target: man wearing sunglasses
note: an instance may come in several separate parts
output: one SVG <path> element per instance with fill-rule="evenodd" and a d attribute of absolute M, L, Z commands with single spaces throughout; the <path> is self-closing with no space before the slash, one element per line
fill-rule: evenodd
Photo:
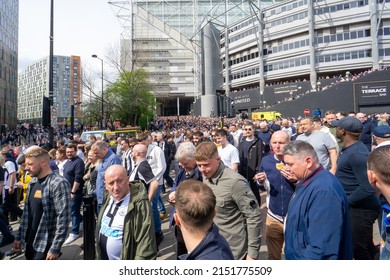
<path fill-rule="evenodd" d="M 254 127 L 253 123 L 248 121 L 244 123 L 243 132 L 244 132 L 244 136 L 239 144 L 239 155 L 240 163 L 238 171 L 241 175 L 247 179 L 259 205 L 261 205 L 260 193 L 255 179 L 254 178 L 256 174 L 256 168 L 260 165 L 262 158 L 264 154 L 264 146 L 262 140 L 255 134 Z"/>

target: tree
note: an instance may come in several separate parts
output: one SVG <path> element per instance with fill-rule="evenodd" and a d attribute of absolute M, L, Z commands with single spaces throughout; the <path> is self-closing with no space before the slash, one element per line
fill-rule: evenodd
<path fill-rule="evenodd" d="M 148 81 L 148 73 L 143 69 L 137 69 L 131 72 L 127 71 L 121 72 L 115 82 L 107 86 L 104 99 L 106 111 L 106 118 L 113 123 L 117 118 L 125 125 L 131 125 L 135 126 L 139 124 L 139 118 L 149 115 L 153 116 L 154 109 L 156 104 L 155 99 L 151 91 L 151 87 Z"/>

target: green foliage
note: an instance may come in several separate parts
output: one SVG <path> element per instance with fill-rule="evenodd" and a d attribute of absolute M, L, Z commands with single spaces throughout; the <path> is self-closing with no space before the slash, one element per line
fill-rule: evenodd
<path fill-rule="evenodd" d="M 155 99 L 151 91 L 151 87 L 148 81 L 148 75 L 146 71 L 142 69 L 138 69 L 131 72 L 126 71 L 121 73 L 115 82 L 108 86 L 104 94 L 105 114 L 107 120 L 111 121 L 120 120 L 123 126 L 128 125 L 134 126 L 139 125 L 139 120 L 149 115 L 153 115 L 155 104 Z"/>

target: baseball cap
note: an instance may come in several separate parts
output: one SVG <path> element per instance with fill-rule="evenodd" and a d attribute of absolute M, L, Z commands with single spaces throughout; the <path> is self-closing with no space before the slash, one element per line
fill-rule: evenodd
<path fill-rule="evenodd" d="M 352 117 L 345 117 L 339 120 L 335 120 L 331 122 L 331 125 L 335 127 L 339 127 L 343 129 L 348 132 L 355 133 L 361 133 L 363 129 L 363 125 L 361 121 L 359 119 Z"/>
<path fill-rule="evenodd" d="M 382 125 L 375 127 L 373 131 L 373 135 L 380 138 L 390 138 L 390 127 L 385 125 Z"/>

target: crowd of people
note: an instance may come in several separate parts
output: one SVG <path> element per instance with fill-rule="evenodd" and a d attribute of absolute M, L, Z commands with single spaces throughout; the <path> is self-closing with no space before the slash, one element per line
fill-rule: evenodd
<path fill-rule="evenodd" d="M 61 255 L 61 247 L 72 243 L 79 238 L 83 227 L 83 218 L 80 212 L 83 196 L 92 195 L 96 200 L 96 258 L 105 260 L 118 259 L 156 259 L 164 235 L 161 228 L 161 220 L 168 219 L 176 241 L 176 258 L 185 260 L 210 259 L 226 259 L 249 260 L 258 259 L 262 237 L 266 240 L 268 259 L 346 259 L 369 260 L 390 259 L 390 206 L 389 158 L 390 148 L 389 114 L 379 114 L 371 118 L 363 113 L 326 111 L 323 118 L 318 116 L 267 122 L 233 118 L 205 118 L 190 116 L 160 117 L 150 124 L 150 129 L 130 138 L 117 137 L 115 145 L 91 135 L 86 144 L 81 141 L 77 132 L 72 139 L 64 137 L 52 147 L 46 142 L 47 132 L 32 133 L 39 138 L 29 142 L 23 133 L 9 133 L 2 146 L 0 161 L 0 185 L 3 194 L 0 215 L 1 247 L 13 243 L 13 249 L 6 254 L 24 254 L 26 259 L 58 259 Z M 267 214 L 264 226 L 261 211 L 261 191 L 266 193 Z M 383 243 L 374 243 L 373 232 L 377 221 Z M 20 227 L 14 236 L 9 219 L 20 219 Z M 162 194 L 166 194 L 173 210 L 169 214 L 162 199 Z M 11 135 L 15 138 L 12 146 L 8 140 Z"/>
<path fill-rule="evenodd" d="M 316 88 L 309 89 L 289 96 L 277 101 L 273 104 L 267 104 L 266 109 L 270 108 L 274 105 L 298 99 L 314 91 L 319 92 L 327 90 L 333 88 L 341 83 L 350 81 L 354 81 L 371 73 L 374 71 L 386 71 L 387 67 L 385 66 L 380 69 L 376 70 L 371 69 L 356 73 L 350 73 L 349 71 L 344 75 L 335 75 L 330 78 L 329 76 L 323 77 L 319 77 Z M 288 84 L 293 83 L 293 81 L 288 81 L 284 82 L 279 82 L 270 85 Z M 297 79 L 296 83 L 301 81 Z M 305 79 L 302 81 L 304 82 L 307 80 Z"/>

